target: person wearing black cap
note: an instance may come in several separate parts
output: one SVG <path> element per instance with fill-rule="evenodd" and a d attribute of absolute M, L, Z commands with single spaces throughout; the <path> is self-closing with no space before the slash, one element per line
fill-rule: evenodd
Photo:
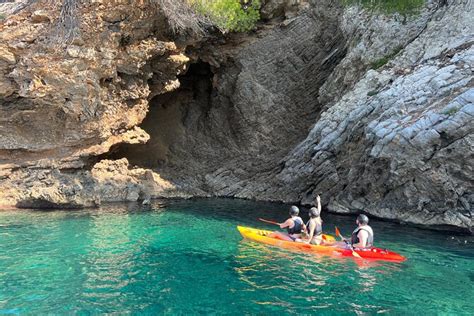
<path fill-rule="evenodd" d="M 358 226 L 353 232 L 351 238 L 351 243 L 353 248 L 360 248 L 358 249 L 368 248 L 372 247 L 374 242 L 374 234 L 372 228 L 368 225 L 369 219 L 365 214 L 361 214 L 356 218 L 356 223 Z"/>
<path fill-rule="evenodd" d="M 278 232 L 273 233 L 274 237 L 287 240 L 296 241 L 300 241 L 301 236 L 302 232 L 307 231 L 303 221 L 299 216 L 299 211 L 298 207 L 294 205 L 290 207 L 289 215 L 291 216 L 287 220 L 278 226 L 283 229 L 287 228 L 287 234 L 278 233 Z"/>

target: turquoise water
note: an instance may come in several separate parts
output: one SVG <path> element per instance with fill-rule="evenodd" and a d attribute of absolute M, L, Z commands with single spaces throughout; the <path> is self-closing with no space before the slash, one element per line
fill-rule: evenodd
<path fill-rule="evenodd" d="M 294 253 L 243 240 L 235 228 L 237 224 L 265 228 L 273 227 L 257 221 L 258 216 L 283 221 L 287 212 L 287 205 L 218 199 L 190 201 L 158 201 L 148 211 L 136 205 L 112 205 L 99 210 L 61 211 L 0 211 L 0 314 L 75 314 L 86 315 L 100 313 L 133 314 L 231 314 L 240 315 L 299 314 L 344 315 L 373 314 L 468 315 L 473 313 L 474 249 L 471 237 L 434 232 L 373 220 L 377 245 L 405 254 L 410 259 L 403 263 L 381 263 L 374 265 L 358 265 L 353 259 L 339 259 Z M 337 224 L 347 235 L 353 227 L 353 217 L 322 214 L 327 230 Z"/>

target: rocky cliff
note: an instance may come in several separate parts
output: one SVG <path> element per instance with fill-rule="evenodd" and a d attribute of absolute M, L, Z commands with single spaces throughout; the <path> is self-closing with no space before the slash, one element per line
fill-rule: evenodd
<path fill-rule="evenodd" d="M 78 207 L 96 205 L 108 201 L 137 200 L 152 197 L 224 196 L 311 204 L 316 194 L 321 193 L 329 211 L 350 213 L 364 211 L 375 216 L 446 229 L 472 231 L 474 196 L 473 114 L 474 12 L 470 1 L 430 1 L 416 14 L 385 14 L 354 6 L 343 6 L 337 1 L 265 1 L 262 11 L 263 22 L 254 33 L 199 37 L 172 33 L 167 11 L 152 1 L 92 1 L 73 8 L 79 18 L 70 38 L 59 32 L 65 7 L 48 1 L 32 3 L 0 23 L 0 205 L 25 207 Z"/>
<path fill-rule="evenodd" d="M 2 203 L 23 206 L 79 207 L 99 204 L 101 200 L 123 200 L 138 199 L 139 176 L 143 178 L 157 177 L 153 173 L 136 170 L 127 176 L 127 161 L 95 164 L 99 156 L 109 151 L 112 146 L 121 143 L 139 144 L 148 141 L 149 135 L 138 126 L 146 116 L 151 91 L 156 95 L 174 90 L 180 84 L 175 77 L 184 70 L 189 59 L 183 54 L 184 49 L 168 38 L 166 18 L 160 8 L 149 2 L 114 2 L 106 1 L 82 2 L 71 7 L 52 1 L 39 1 L 8 17 L 0 26 L 0 108 L 1 116 L 0 135 L 1 191 Z M 160 187 L 168 187 L 167 181 L 160 181 Z M 111 186 L 116 193 L 110 195 Z M 77 23 L 65 22 L 78 19 Z"/>

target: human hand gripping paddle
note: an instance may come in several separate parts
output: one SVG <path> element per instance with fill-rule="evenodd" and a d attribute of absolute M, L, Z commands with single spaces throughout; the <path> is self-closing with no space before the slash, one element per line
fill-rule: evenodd
<path fill-rule="evenodd" d="M 280 226 L 281 224 L 275 221 L 263 219 L 264 218 L 259 218 L 257 219 L 263 222 L 276 225 Z M 328 235 L 323 234 L 322 237 L 322 239 L 326 241 L 327 240 L 333 241 L 334 239 L 333 237 L 329 235 L 329 238 Z"/>
<path fill-rule="evenodd" d="M 342 241 L 346 242 L 346 244 L 350 247 L 348 248 L 352 251 L 352 255 L 357 258 L 362 258 L 358 253 L 354 251 L 354 249 L 350 243 L 342 236 L 338 228 L 336 226 L 335 229 L 336 236 L 340 237 Z"/>

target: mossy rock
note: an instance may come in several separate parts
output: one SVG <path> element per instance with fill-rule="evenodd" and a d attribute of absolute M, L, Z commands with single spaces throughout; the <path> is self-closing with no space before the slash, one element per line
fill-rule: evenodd
<path fill-rule="evenodd" d="M 368 92 L 367 95 L 368 96 L 370 97 L 373 96 L 377 95 L 379 92 L 378 90 L 372 90 Z"/>
<path fill-rule="evenodd" d="M 442 114 L 446 115 L 451 116 L 455 114 L 459 111 L 459 109 L 455 107 L 453 107 L 448 109 L 442 112 L 444 113 Z"/>
<path fill-rule="evenodd" d="M 378 69 L 384 66 L 385 65 L 399 53 L 402 49 L 402 47 L 397 47 L 397 48 L 387 55 L 383 56 L 383 57 L 376 60 L 371 63 L 371 69 Z"/>
<path fill-rule="evenodd" d="M 423 7 L 427 0 L 341 0 L 344 5 L 359 5 L 365 8 L 378 11 L 384 13 L 391 14 L 395 13 L 406 14 L 412 14 L 417 12 Z"/>

